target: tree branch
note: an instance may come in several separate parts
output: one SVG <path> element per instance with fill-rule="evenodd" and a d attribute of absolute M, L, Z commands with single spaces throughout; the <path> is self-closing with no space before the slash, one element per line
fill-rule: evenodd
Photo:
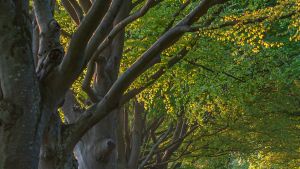
<path fill-rule="evenodd" d="M 156 151 L 160 152 L 165 151 L 174 145 L 180 143 L 181 145 L 184 141 L 184 139 L 185 139 L 191 134 L 199 127 L 198 125 L 194 125 L 194 126 L 190 128 L 190 130 L 183 135 L 178 138 L 177 139 L 173 141 L 169 144 L 164 147 L 163 147 L 160 149 Z"/>
<path fill-rule="evenodd" d="M 180 139 L 181 138 L 186 134 L 187 126 L 185 119 L 184 121 L 182 114 L 181 116 L 178 120 L 176 129 L 173 136 L 171 145 L 172 144 L 169 148 L 168 147 L 164 153 L 163 158 L 162 156 L 162 161 L 166 161 L 169 160 L 172 155 L 180 146 L 183 140 L 184 139 Z M 181 141 L 176 141 L 179 140 Z"/>
<path fill-rule="evenodd" d="M 79 3 L 82 8 L 84 10 L 84 14 L 85 12 L 87 14 L 92 5 L 90 1 L 91 0 L 79 0 Z"/>
<path fill-rule="evenodd" d="M 84 18 L 77 30 L 73 35 L 67 52 L 62 62 L 57 70 L 53 76 L 51 81 L 49 80 L 48 84 L 55 90 L 58 95 L 64 95 L 64 94 L 75 80 L 80 74 L 83 69 L 84 58 L 82 57 L 87 44 L 93 34 L 93 33 L 105 14 L 108 8 L 109 4 L 106 0 L 97 0 L 93 5 L 89 12 Z"/>
<path fill-rule="evenodd" d="M 96 94 L 93 90 L 90 85 L 90 83 L 94 74 L 95 68 L 95 64 L 92 60 L 88 65 L 87 72 L 83 81 L 82 88 L 84 92 L 86 92 L 92 102 L 95 103 L 98 101 L 99 101 L 99 99 Z"/>
<path fill-rule="evenodd" d="M 144 108 L 142 104 L 135 101 L 135 106 L 134 117 L 133 128 L 131 146 L 131 151 L 128 163 L 128 168 L 132 168 L 133 169 L 138 167 L 138 163 L 140 151 L 142 143 L 142 139 L 143 123 L 142 115 L 145 113 L 144 110 Z"/>
<path fill-rule="evenodd" d="M 72 6 L 76 13 L 77 17 L 79 21 L 79 23 L 82 21 L 83 17 L 83 12 L 81 8 L 76 0 L 68 0 Z"/>
<path fill-rule="evenodd" d="M 39 30 L 39 40 L 38 61 L 36 69 L 37 75 L 40 80 L 44 80 L 49 74 L 49 73 L 53 71 L 55 67 L 59 65 L 62 59 L 64 54 L 64 50 L 60 42 L 60 26 L 56 21 L 53 16 L 53 12 L 54 6 L 53 2 L 49 0 L 34 0 L 34 10 L 37 23 Z"/>
<path fill-rule="evenodd" d="M 91 57 L 99 45 L 105 38 L 109 32 L 113 24 L 113 22 L 115 18 L 122 3 L 122 0 L 113 0 L 111 5 L 110 6 L 101 23 L 96 30 L 94 35 L 91 39 L 87 46 L 87 48 L 84 55 L 84 63 L 88 63 L 89 59 L 85 59 L 87 58 L 91 58 Z M 96 60 L 96 58 L 102 56 L 100 55 L 103 50 L 101 52 L 97 53 L 97 56 L 93 57 L 91 60 Z M 104 47 L 106 48 L 108 45 Z"/>
<path fill-rule="evenodd" d="M 183 151 L 183 152 L 180 153 L 179 156 L 174 159 L 169 159 L 165 161 L 154 164 L 149 164 L 145 167 L 153 167 L 164 166 L 168 165 L 168 163 L 172 162 L 177 161 L 182 158 L 187 154 L 187 151 L 189 147 L 192 143 L 191 141 L 190 143 L 188 143 Z"/>
<path fill-rule="evenodd" d="M 165 66 L 163 66 L 147 80 L 147 83 L 142 86 L 138 88 L 133 89 L 124 94 L 121 98 L 120 104 L 123 104 L 127 102 L 134 97 L 140 93 L 148 87 L 152 85 L 163 75 L 171 68 L 183 58 L 187 55 L 191 48 L 192 49 L 194 47 L 198 39 L 198 36 L 192 40 L 190 45 L 189 46 L 189 50 L 188 47 L 184 47 L 178 54 L 170 59 Z"/>
<path fill-rule="evenodd" d="M 231 78 L 240 82 L 246 82 L 246 81 L 226 72 L 222 71 L 218 72 L 220 71 L 216 71 L 203 65 L 197 63 L 186 59 L 183 60 L 194 66 L 199 67 L 210 72 L 215 73 L 221 73 Z"/>
<path fill-rule="evenodd" d="M 186 56 L 189 51 L 188 49 L 187 51 L 187 47 L 185 47 L 177 54 L 178 55 L 169 60 L 167 64 L 159 69 L 159 70 L 150 77 L 147 83 L 142 86 L 138 88 L 133 89 L 124 94 L 121 99 L 121 104 L 123 104 L 127 102 L 132 98 L 139 94 L 140 93 L 148 87 L 155 83 L 155 81 L 159 79 L 168 69 L 172 67 L 177 63 L 183 58 Z M 196 37 L 192 39 L 190 46 L 190 50 L 191 49 L 195 46 L 196 42 L 199 38 L 198 34 Z M 216 17 L 212 17 L 205 21 L 204 25 L 207 26 L 208 26 L 212 23 L 215 18 Z M 221 7 L 216 11 L 214 15 L 218 15 L 224 9 Z M 185 8 L 187 4 L 183 4 L 182 8 Z M 166 31 L 170 29 L 168 26 L 165 30 L 167 30 Z"/>
<path fill-rule="evenodd" d="M 150 151 L 146 157 L 139 166 L 138 169 L 142 169 L 144 166 L 152 156 L 154 152 L 160 144 L 169 134 L 173 128 L 172 124 L 167 131 L 161 135 L 157 142 L 153 145 Z"/>
<path fill-rule="evenodd" d="M 207 10 L 214 5 L 225 2 L 225 0 L 217 0 L 213 1 L 207 0 L 203 0 L 193 11 L 173 28 L 168 31 L 151 46 L 136 62 L 119 77 L 110 89 L 108 93 L 104 97 L 98 104 L 93 106 L 87 110 L 86 115 L 76 124 L 72 130 L 71 134 L 66 141 L 67 151 L 71 151 L 77 142 L 85 132 L 100 120 L 104 118 L 111 110 L 118 106 L 120 98 L 125 90 L 126 90 L 135 79 L 145 71 L 143 68 L 155 57 L 164 50 L 168 48 L 172 45 L 188 30 L 190 25 L 194 22 L 200 17 L 206 14 Z"/>
<path fill-rule="evenodd" d="M 135 13 L 130 16 L 129 16 L 115 26 L 114 27 L 109 33 L 105 39 L 103 35 L 102 40 L 101 39 L 93 43 L 95 43 L 96 44 L 91 44 L 91 46 L 87 51 L 86 57 L 86 61 L 95 59 L 95 58 L 99 56 L 102 51 L 109 45 L 115 36 L 129 24 L 139 18 L 146 14 L 146 13 L 154 2 L 154 0 L 148 0 L 144 6 L 139 10 Z M 100 38 L 96 38 L 94 39 L 98 39 Z"/>
<path fill-rule="evenodd" d="M 81 24 L 80 23 L 80 21 L 75 10 L 72 5 L 69 1 L 70 0 L 61 0 L 61 3 L 72 19 L 76 24 L 77 25 Z"/>
<path fill-rule="evenodd" d="M 165 33 L 166 32 L 171 28 L 172 28 L 173 25 L 175 21 L 177 16 L 179 16 L 182 11 L 190 4 L 191 0 L 187 0 L 187 1 L 183 3 L 180 7 L 178 11 L 175 11 L 177 12 L 173 14 L 173 17 L 171 21 L 169 22 L 167 26 L 163 32 Z"/>

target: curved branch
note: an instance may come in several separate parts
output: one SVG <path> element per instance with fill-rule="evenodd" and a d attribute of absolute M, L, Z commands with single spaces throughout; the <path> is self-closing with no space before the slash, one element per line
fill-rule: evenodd
<path fill-rule="evenodd" d="M 185 47 L 174 57 L 171 58 L 165 66 L 163 66 L 155 73 L 150 77 L 147 83 L 142 86 L 138 88 L 133 89 L 124 94 L 121 99 L 120 103 L 123 104 L 124 104 L 134 97 L 140 93 L 148 87 L 155 83 L 155 81 L 159 79 L 166 71 L 172 67 L 182 59 L 186 56 L 189 51 L 188 49 L 187 51 L 187 47 Z M 198 34 L 195 38 L 193 38 L 190 44 L 190 49 L 192 49 L 195 45 L 197 41 L 199 38 Z M 207 26 L 208 26 L 212 23 L 215 18 L 216 17 L 212 17 L 205 21 L 204 25 Z M 221 11 L 224 9 L 221 7 L 215 12 L 215 16 L 216 16 L 221 13 Z M 170 29 L 171 28 L 166 28 L 166 30 Z"/>
<path fill-rule="evenodd" d="M 67 0 L 61 0 L 61 3 L 74 22 L 77 24 L 75 25 L 79 25 L 80 23 L 80 21 L 78 17 L 77 16 L 76 12 L 71 3 Z"/>
<path fill-rule="evenodd" d="M 79 21 L 79 24 L 82 20 L 83 18 L 83 12 L 81 8 L 76 0 L 68 0 L 74 9 L 76 13 L 77 17 Z"/>
<path fill-rule="evenodd" d="M 178 52 L 178 54 L 170 59 L 165 66 L 163 66 L 147 80 L 147 83 L 142 86 L 138 88 L 133 89 L 124 94 L 121 98 L 120 104 L 124 104 L 134 97 L 140 93 L 148 87 L 154 84 L 161 76 L 165 74 L 165 72 L 171 68 L 183 58 L 187 55 L 191 48 L 192 49 L 194 47 L 199 37 L 197 35 L 192 41 L 189 47 L 185 47 Z"/>
<path fill-rule="evenodd" d="M 39 41 L 38 60 L 36 70 L 39 80 L 44 80 L 55 67 L 59 65 L 62 59 L 64 54 L 64 50 L 60 42 L 60 27 L 56 20 L 54 19 L 53 14 L 54 4 L 52 4 L 50 0 L 34 0 L 34 10 L 37 24 L 39 28 Z"/>
<path fill-rule="evenodd" d="M 77 30 L 73 35 L 67 52 L 62 62 L 59 67 L 56 71 L 52 80 L 47 83 L 55 90 L 58 95 L 63 95 L 68 89 L 78 76 L 79 76 L 83 69 L 83 65 L 84 61 L 83 57 L 84 51 L 88 42 L 93 34 L 95 30 L 105 14 L 108 8 L 109 4 L 106 0 L 97 0 L 93 5 L 89 12 L 84 18 Z"/>
<path fill-rule="evenodd" d="M 169 128 L 164 134 L 162 134 L 158 140 L 152 147 L 150 151 L 146 157 L 139 166 L 138 169 L 142 169 L 150 159 L 154 153 L 154 152 L 158 147 L 163 140 L 164 142 L 164 140 L 170 133 L 173 128 L 173 127 L 171 124 Z"/>
<path fill-rule="evenodd" d="M 87 72 L 83 81 L 82 87 L 83 91 L 85 91 L 93 103 L 97 103 L 95 102 L 99 101 L 98 97 L 97 97 L 95 92 L 93 90 L 90 85 L 91 83 L 92 78 L 95 70 L 95 63 L 94 61 L 90 61 L 90 63 L 88 65 Z"/>
<path fill-rule="evenodd" d="M 192 61 L 185 59 L 183 60 L 190 64 L 194 66 L 199 67 L 207 71 L 214 73 L 220 73 L 224 74 L 224 75 L 229 77 L 240 82 L 245 82 L 244 80 L 229 73 L 222 71 L 217 71 L 205 66 L 200 64 L 193 61 Z"/>
<path fill-rule="evenodd" d="M 225 0 L 213 0 L 215 1 L 207 0 L 203 0 L 191 13 L 178 24 L 167 32 L 152 45 L 138 60 L 119 77 L 110 89 L 108 93 L 104 97 L 98 104 L 93 106 L 86 111 L 87 115 L 82 118 L 71 130 L 71 134 L 66 140 L 67 151 L 71 151 L 77 142 L 83 135 L 84 133 L 99 121 L 105 117 L 112 110 L 118 107 L 120 99 L 123 93 L 137 77 L 143 73 L 145 65 L 148 65 L 151 61 L 154 58 L 163 51 L 171 46 L 180 39 L 180 38 L 185 32 L 189 30 L 190 25 L 194 22 L 200 17 L 206 14 L 207 10 L 214 5 L 225 2 Z"/>
<path fill-rule="evenodd" d="M 90 48 L 87 50 L 87 54 L 85 55 L 86 59 L 86 62 L 91 59 L 92 60 L 97 57 L 98 57 L 101 52 L 111 43 L 115 36 L 129 24 L 139 18 L 146 14 L 146 13 L 152 5 L 154 2 L 154 0 L 148 0 L 146 4 L 138 11 L 132 15 L 130 16 L 129 16 L 115 26 L 114 26 L 113 30 L 109 32 L 109 33 L 105 39 L 103 38 L 101 42 L 101 40 L 97 40 L 100 42 L 98 43 L 92 44 Z M 99 39 L 100 38 L 96 38 L 94 39 Z M 96 36 L 98 37 L 97 34 Z M 101 45 L 98 45 L 99 44 Z"/>
<path fill-rule="evenodd" d="M 92 5 L 90 1 L 88 0 L 79 0 L 79 3 L 82 8 L 84 11 L 84 13 L 88 13 L 88 12 Z"/>

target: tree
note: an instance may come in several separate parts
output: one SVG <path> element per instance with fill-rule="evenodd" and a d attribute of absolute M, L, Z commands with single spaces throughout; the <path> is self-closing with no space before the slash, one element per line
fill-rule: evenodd
<path fill-rule="evenodd" d="M 161 104 L 171 108 L 171 102 L 175 101 L 177 115 L 171 121 L 157 116 L 149 118 L 144 111 L 164 107 L 147 101 L 141 92 L 147 89 L 163 75 L 168 75 L 168 70 L 184 58 L 197 43 L 199 39 L 209 37 L 223 39 L 226 34 L 237 33 L 238 41 L 235 37 L 224 40 L 235 41 L 238 45 L 249 44 L 252 52 L 257 52 L 258 45 L 281 45 L 277 43 L 267 43 L 259 36 L 264 33 L 251 35 L 249 39 L 243 37 L 242 31 L 250 24 L 287 18 L 298 15 L 298 8 L 285 8 L 298 2 L 281 2 L 277 5 L 270 4 L 262 10 L 254 9 L 253 13 L 242 15 L 235 13 L 237 7 L 243 11 L 252 5 L 246 4 L 235 7 L 243 1 L 210 0 L 178 2 L 157 0 L 138 1 L 122 0 L 98 0 L 94 1 L 82 0 L 60 0 L 63 6 L 76 25 L 76 31 L 72 33 L 63 31 L 53 15 L 58 5 L 52 0 L 34 0 L 32 5 L 27 1 L 6 0 L 0 2 L 1 13 L 0 17 L 1 47 L 0 63 L 1 135 L 1 155 L 0 168 L 9 169 L 29 168 L 33 169 L 74 168 L 73 150 L 80 169 L 107 168 L 167 168 L 173 154 L 180 158 L 187 153 L 196 152 L 199 147 L 192 147 L 184 141 L 191 139 L 190 134 L 197 133 L 202 136 L 218 133 L 226 129 L 229 117 L 218 118 L 211 116 L 208 109 L 205 117 L 201 116 L 202 120 L 209 124 L 215 120 L 225 120 L 219 125 L 207 125 L 208 131 L 199 127 L 199 121 L 190 121 L 187 114 L 199 98 L 195 97 L 186 98 L 178 96 L 190 92 L 189 87 L 181 93 L 176 91 L 168 96 L 169 102 Z M 174 14 L 162 30 L 134 29 L 134 24 L 142 17 L 154 11 L 163 11 L 168 5 Z M 147 33 L 147 31 L 155 34 L 137 52 L 127 40 Z M 74 97 L 77 93 L 69 89 L 78 87 L 78 81 L 82 83 L 82 89 L 88 97 Z M 62 46 L 60 39 L 60 33 L 70 40 L 68 45 Z M 239 79 L 225 71 L 221 71 L 224 76 L 237 80 Z M 123 61 L 132 57 L 130 66 L 122 66 Z M 265 14 L 267 9 L 273 9 L 273 18 Z M 171 93 L 173 88 L 161 87 L 159 89 Z M 197 62 L 188 60 L 189 65 L 200 66 Z M 66 123 L 61 122 L 58 111 L 62 113 Z M 216 103 L 215 97 L 204 101 Z M 133 127 L 130 137 L 128 130 L 129 126 Z M 212 147 L 198 143 L 205 149 Z M 211 72 L 217 71 L 200 65 Z M 149 96 L 157 94 L 153 89 Z M 189 86 L 193 79 L 186 84 L 179 85 Z M 239 17 L 225 18 L 236 14 Z M 211 96 L 210 90 L 203 93 Z M 143 127 L 143 120 L 148 124 Z M 257 25 L 249 28 L 257 29 Z M 125 28 L 133 29 L 125 32 Z M 178 162 L 174 167 L 182 165 Z M 180 150 L 183 154 L 176 155 Z M 129 111 L 135 114 L 128 115 Z"/>

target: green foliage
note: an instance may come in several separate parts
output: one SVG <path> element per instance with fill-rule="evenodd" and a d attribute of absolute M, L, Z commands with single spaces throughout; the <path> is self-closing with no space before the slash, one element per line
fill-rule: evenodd
<path fill-rule="evenodd" d="M 286 164 L 291 168 L 296 168 L 299 161 L 299 145 L 300 139 L 297 133 L 299 129 L 299 110 L 300 96 L 299 79 L 300 75 L 299 66 L 299 44 L 293 40 L 296 32 L 291 27 L 295 22 L 294 17 L 279 19 L 283 15 L 290 13 L 297 9 L 289 5 L 298 2 L 294 1 L 234 1 L 231 7 L 224 10 L 225 12 L 221 14 L 222 18 L 216 20 L 213 24 L 215 25 L 234 20 L 242 23 L 231 27 L 225 27 L 221 29 L 204 31 L 199 33 L 200 37 L 196 45 L 182 61 L 170 70 L 153 85 L 140 94 L 139 100 L 144 102 L 149 112 L 155 116 L 164 114 L 174 119 L 183 107 L 191 123 L 197 122 L 203 126 L 194 133 L 194 137 L 216 132 L 212 136 L 200 138 L 195 142 L 190 150 L 196 158 L 185 158 L 184 163 L 188 166 L 198 168 L 234 168 L 231 160 L 227 161 L 229 157 L 235 159 L 242 158 L 245 162 L 237 168 L 263 168 L 267 166 L 277 168 L 284 168 Z M 140 35 L 139 31 L 143 30 L 143 35 L 146 39 L 132 37 L 128 38 L 130 49 L 128 56 L 139 56 L 155 40 L 167 23 L 161 15 L 169 16 L 172 10 L 161 4 L 162 8 L 168 9 L 163 11 L 158 7 L 153 10 L 146 17 L 139 21 L 130 29 L 131 33 L 135 31 Z M 169 58 L 173 56 L 196 35 L 188 34 L 174 46 L 164 52 L 162 57 L 163 63 L 149 71 L 131 87 L 141 86 L 151 74 Z M 243 24 L 248 20 L 254 20 L 263 17 L 268 17 L 264 22 L 249 24 Z M 227 126 L 226 130 L 217 133 L 223 126 Z M 156 17 L 162 18 L 159 22 Z"/>
<path fill-rule="evenodd" d="M 193 143 L 188 150 L 193 153 L 182 160 L 181 169 L 191 169 L 198 168 L 209 169 L 236 168 L 240 169 L 247 168 L 283 168 L 296 169 L 299 164 L 300 149 L 299 145 L 300 117 L 300 43 L 299 16 L 300 4 L 299 0 L 233 0 L 215 19 L 211 24 L 215 26 L 234 21 L 238 23 L 233 26 L 221 27 L 217 29 L 207 29 L 194 33 L 188 33 L 176 44 L 161 54 L 162 62 L 156 65 L 134 82 L 130 89 L 145 85 L 150 76 L 154 73 L 185 46 L 190 50 L 187 56 L 179 63 L 170 69 L 157 81 L 138 96 L 138 100 L 144 103 L 150 118 L 165 116 L 172 122 L 183 109 L 191 125 L 197 122 L 200 126 L 191 137 Z M 143 17 L 126 27 L 126 39 L 124 47 L 124 54 L 120 69 L 122 73 L 157 40 L 171 21 L 174 13 L 178 10 L 181 1 L 167 0 L 153 8 Z M 74 32 L 74 25 L 60 6 L 56 17 L 64 30 L 70 33 Z M 82 77 L 74 84 L 73 89 L 83 106 L 87 96 L 81 89 Z M 183 18 L 199 1 L 193 1 L 175 20 L 175 22 Z M 205 21 L 214 16 L 214 13 L 221 7 L 219 6 L 209 11 L 208 17 L 201 18 L 197 24 L 201 26 Z M 190 46 L 190 40 L 198 38 L 195 46 Z M 291 13 L 297 13 L 291 17 L 282 17 Z M 67 45 L 68 39 L 62 38 L 62 42 Z M 249 20 L 259 20 L 259 22 L 248 23 Z"/>

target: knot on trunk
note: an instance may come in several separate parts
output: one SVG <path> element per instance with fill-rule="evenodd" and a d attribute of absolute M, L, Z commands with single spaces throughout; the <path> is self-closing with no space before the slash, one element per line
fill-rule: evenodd
<path fill-rule="evenodd" d="M 64 53 L 62 48 L 54 48 L 50 50 L 49 50 L 45 56 L 41 58 L 41 59 L 39 62 L 36 70 L 37 74 L 39 80 L 41 80 L 45 79 L 50 72 L 61 63 Z"/>
<path fill-rule="evenodd" d="M 36 70 L 39 81 L 45 79 L 54 68 L 60 64 L 64 55 L 64 49 L 60 43 L 60 27 L 56 20 L 52 19 L 54 20 L 49 21 L 47 25 L 47 29 L 41 30 L 39 37 L 39 41 L 40 46 L 39 47 L 38 58 L 38 62 Z"/>
<path fill-rule="evenodd" d="M 115 142 L 111 139 L 104 139 L 104 141 L 103 139 L 99 145 L 96 145 L 95 152 L 96 160 L 102 162 L 106 162 L 104 163 L 108 162 L 110 156 L 116 146 Z"/>

